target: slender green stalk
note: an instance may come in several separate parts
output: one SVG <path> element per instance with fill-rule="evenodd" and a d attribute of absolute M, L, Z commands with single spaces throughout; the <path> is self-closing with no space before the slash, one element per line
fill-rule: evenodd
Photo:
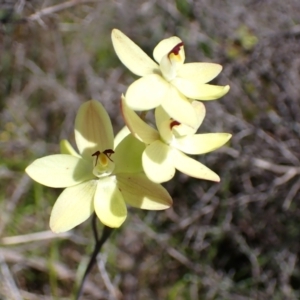
<path fill-rule="evenodd" d="M 106 226 L 103 227 L 102 235 L 99 241 L 98 236 L 96 221 L 97 223 L 97 218 L 94 213 L 92 220 L 92 224 L 93 232 L 96 242 L 93 252 L 91 255 L 90 259 L 84 274 L 78 291 L 75 299 L 78 300 L 80 299 L 83 289 L 84 284 L 90 272 L 96 261 L 97 256 L 103 245 L 109 237 L 111 234 L 113 230 L 114 229 Z"/>

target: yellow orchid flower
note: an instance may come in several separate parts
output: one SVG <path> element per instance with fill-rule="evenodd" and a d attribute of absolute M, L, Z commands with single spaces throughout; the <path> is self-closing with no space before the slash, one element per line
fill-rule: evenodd
<path fill-rule="evenodd" d="M 141 156 L 145 146 L 131 135 L 123 135 L 123 139 L 119 138 L 117 146 L 114 150 L 114 142 L 112 126 L 108 114 L 99 102 L 92 100 L 81 105 L 77 114 L 75 122 L 75 138 L 79 153 L 77 153 L 67 141 L 61 141 L 61 154 L 47 156 L 36 160 L 26 168 L 27 174 L 37 182 L 50 187 L 65 188 L 55 203 L 51 213 L 50 222 L 50 228 L 55 232 L 63 232 L 71 229 L 84 221 L 95 211 L 101 222 L 110 227 L 119 227 L 125 221 L 127 214 L 126 203 L 142 209 L 157 210 L 165 209 L 171 206 L 172 200 L 169 194 L 162 186 L 150 181 L 142 171 Z"/>
<path fill-rule="evenodd" d="M 176 169 L 192 177 L 219 182 L 221 180 L 217 174 L 198 161 L 189 157 L 185 154 L 202 154 L 213 151 L 224 145 L 231 137 L 231 134 L 225 133 L 217 133 L 195 134 L 197 129 L 192 131 L 189 127 L 184 127 L 177 121 L 173 120 L 161 106 L 155 109 L 155 118 L 158 131 L 146 123 L 132 110 L 127 106 L 125 97 L 122 97 L 122 111 L 125 122 L 132 134 L 138 139 L 147 145 L 142 155 L 142 161 L 144 172 L 151 181 L 159 183 L 168 181 L 173 178 Z M 193 101 L 192 105 L 194 105 L 197 113 L 198 127 L 200 126 L 205 115 L 205 106 L 200 102 Z"/>
<path fill-rule="evenodd" d="M 112 29 L 112 40 L 115 51 L 122 63 L 131 71 L 135 74 L 142 77 L 130 85 L 126 93 L 126 103 L 131 109 L 139 111 L 148 110 L 157 107 L 161 105 L 170 116 L 181 123 L 194 127 L 197 123 L 197 115 L 187 98 L 202 100 L 212 100 L 220 98 L 229 91 L 229 86 L 219 86 L 207 84 L 221 72 L 222 66 L 218 64 L 210 63 L 184 63 L 185 56 L 183 43 L 180 38 L 175 36 L 162 40 L 155 48 L 153 54 L 155 62 L 138 46 L 118 29 Z"/>

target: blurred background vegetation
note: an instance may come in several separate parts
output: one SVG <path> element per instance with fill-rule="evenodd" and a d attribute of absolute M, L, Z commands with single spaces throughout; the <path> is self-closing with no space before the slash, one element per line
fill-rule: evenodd
<path fill-rule="evenodd" d="M 234 135 L 229 146 L 198 158 L 219 174 L 222 180 L 219 184 L 193 179 L 177 173 L 175 180 L 165 185 L 173 197 L 174 207 L 164 212 L 147 212 L 130 208 L 129 218 L 122 228 L 116 231 L 106 244 L 87 282 L 82 299 L 135 300 L 161 299 L 174 300 L 221 299 L 241 300 L 252 299 L 300 299 L 300 176 L 300 0 L 164 0 L 67 1 L 43 0 L 0 0 L 0 276 L 0 299 L 72 299 L 87 263 L 94 243 L 89 220 L 69 233 L 58 235 L 51 234 L 48 224 L 51 208 L 61 190 L 48 188 L 35 183 L 24 173 L 25 167 L 37 157 L 59 152 L 59 141 L 64 137 L 74 142 L 73 129 L 74 117 L 80 104 L 92 98 L 100 100 L 111 115 L 116 133 L 123 125 L 118 103 L 120 96 L 135 78 L 120 62 L 114 53 L 110 37 L 112 28 L 119 28 L 151 55 L 154 47 L 161 39 L 174 35 L 181 37 L 185 44 L 186 62 L 200 61 L 220 63 L 224 70 L 213 83 L 232 86 L 230 92 L 220 100 L 206 102 L 207 115 L 200 132 L 230 132 Z"/>

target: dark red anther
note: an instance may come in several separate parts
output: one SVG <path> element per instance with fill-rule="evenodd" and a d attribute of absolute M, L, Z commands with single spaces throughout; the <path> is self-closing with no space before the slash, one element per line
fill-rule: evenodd
<path fill-rule="evenodd" d="M 178 55 L 180 50 L 180 48 L 185 44 L 182 42 L 178 44 L 169 52 L 168 56 L 172 53 L 176 55 Z"/>
<path fill-rule="evenodd" d="M 111 157 L 111 155 L 115 153 L 112 149 L 108 149 L 103 152 L 108 158 L 108 159 L 112 161 L 110 157 Z"/>
<path fill-rule="evenodd" d="M 175 120 L 171 122 L 170 125 L 170 129 L 171 129 L 175 126 L 182 124 Z"/>
<path fill-rule="evenodd" d="M 113 162 L 110 157 L 111 157 L 111 155 L 115 153 L 112 149 L 108 149 L 104 151 L 103 152 L 107 157 L 109 160 Z M 99 150 L 97 151 L 93 154 L 92 155 L 92 156 L 96 156 L 96 160 L 95 167 L 97 164 L 98 158 L 101 153 Z"/>
<path fill-rule="evenodd" d="M 101 153 L 99 150 L 97 151 L 93 154 L 92 155 L 92 156 L 96 156 L 96 160 L 95 167 L 97 164 L 98 158 Z"/>

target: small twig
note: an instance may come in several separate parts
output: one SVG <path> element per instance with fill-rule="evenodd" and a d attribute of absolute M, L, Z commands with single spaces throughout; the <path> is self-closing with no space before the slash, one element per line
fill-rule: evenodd
<path fill-rule="evenodd" d="M 300 174 L 300 167 L 288 166 L 274 164 L 274 163 L 266 161 L 266 160 L 254 158 L 253 161 L 254 165 L 260 168 L 271 171 L 275 173 L 277 173 L 281 174 L 286 173 L 292 170 L 293 170 L 298 174 Z"/>
<path fill-rule="evenodd" d="M 267 160 L 258 159 L 254 158 L 253 161 L 254 165 L 260 168 L 271 171 L 271 172 L 279 174 L 284 174 L 274 180 L 274 186 L 278 186 L 284 184 L 300 173 L 300 167 L 290 166 L 278 165 L 271 162 L 265 161 Z"/>
<path fill-rule="evenodd" d="M 62 233 L 60 234 L 56 234 L 49 230 L 50 231 L 44 231 L 30 234 L 14 236 L 10 237 L 5 237 L 0 240 L 0 244 L 5 245 L 19 244 L 32 242 L 50 239 L 62 238 L 66 238 L 72 236 L 71 232 Z"/>
<path fill-rule="evenodd" d="M 115 287 L 112 283 L 107 273 L 105 266 L 106 260 L 103 256 L 104 255 L 99 255 L 97 261 L 98 268 L 102 277 L 104 283 L 106 287 L 110 294 L 110 300 L 115 300 L 119 299 L 118 294 L 120 293 Z"/>
<path fill-rule="evenodd" d="M 180 263 L 190 269 L 194 271 L 196 274 L 201 275 L 203 274 L 203 270 L 201 268 L 200 264 L 196 264 L 192 262 L 189 258 L 178 250 L 173 247 L 169 246 L 169 241 L 170 237 L 168 236 L 160 235 L 153 231 L 148 225 L 143 222 L 137 216 L 136 219 L 139 223 L 139 225 L 138 229 L 146 234 L 151 238 L 156 241 L 161 248 L 165 251 L 172 257 Z"/>
<path fill-rule="evenodd" d="M 72 7 L 77 5 L 82 4 L 94 2 L 97 2 L 94 0 L 71 0 L 66 2 L 49 7 L 47 7 L 33 14 L 26 18 L 27 21 L 34 21 L 38 20 L 43 16 L 58 12 Z"/>
<path fill-rule="evenodd" d="M 1 255 L 6 262 L 12 264 L 21 265 L 25 268 L 32 268 L 48 274 L 49 270 L 49 264 L 47 260 L 43 258 L 37 257 L 31 258 L 20 253 L 12 249 L 8 249 L 0 248 L 0 259 Z M 69 269 L 67 266 L 62 263 L 58 262 L 53 262 L 53 268 L 56 272 L 58 277 L 60 281 L 67 280 L 71 280 L 75 281 L 76 273 L 73 269 Z M 97 286 L 91 282 L 86 282 L 86 291 L 95 297 L 105 297 L 105 294 L 101 292 Z"/>
<path fill-rule="evenodd" d="M 0 276 L 1 277 L 5 278 L 4 279 L 4 288 L 7 288 L 9 292 L 11 297 L 16 300 L 21 300 L 22 298 L 22 297 L 15 281 L 9 269 L 8 265 L 7 265 L 1 252 L 0 253 L 0 275 L 2 274 L 4 276 Z"/>
<path fill-rule="evenodd" d="M 298 192 L 300 188 L 300 178 L 292 187 L 290 190 L 283 203 L 283 209 L 288 210 L 294 197 L 295 197 Z"/>
<path fill-rule="evenodd" d="M 292 168 L 285 173 L 285 174 L 280 177 L 276 178 L 274 181 L 274 186 L 278 186 L 284 184 L 290 180 L 298 174 L 299 174 L 299 170 L 298 172 L 296 168 Z"/>
<path fill-rule="evenodd" d="M 178 230 L 182 230 L 186 228 L 203 216 L 212 212 L 215 210 L 218 203 L 214 203 L 210 205 L 207 205 L 200 210 L 196 211 L 189 215 L 189 217 L 185 218 L 180 221 L 178 221 L 178 223 L 174 230 L 172 230 L 173 233 Z M 220 185 L 213 185 L 207 193 L 203 195 L 202 199 L 202 203 L 206 203 L 212 199 L 218 191 L 220 189 Z"/>
<path fill-rule="evenodd" d="M 273 145 L 277 147 L 285 158 L 292 162 L 293 164 L 298 165 L 300 164 L 298 157 L 289 149 L 285 143 L 279 140 L 272 137 L 263 130 L 259 129 L 258 130 L 258 136 L 260 136 L 260 137 L 271 145 Z"/>
<path fill-rule="evenodd" d="M 87 277 L 89 274 L 96 261 L 97 256 L 106 240 L 108 239 L 111 234 L 113 230 L 114 229 L 106 226 L 104 226 L 101 238 L 96 242 L 93 253 L 92 254 L 89 262 L 82 279 L 77 295 L 75 299 L 78 300 L 81 296 L 83 289 L 83 287 Z"/>

